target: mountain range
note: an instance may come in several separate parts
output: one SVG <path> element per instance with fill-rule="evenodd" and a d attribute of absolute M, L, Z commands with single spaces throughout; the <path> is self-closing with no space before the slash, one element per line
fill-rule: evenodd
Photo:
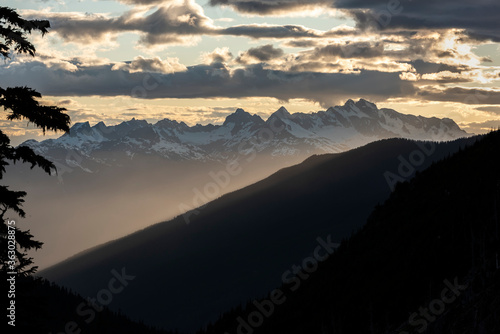
<path fill-rule="evenodd" d="M 220 125 L 201 125 L 189 126 L 183 122 L 166 119 L 151 124 L 144 120 L 133 119 L 113 126 L 107 126 L 102 122 L 92 126 L 88 122 L 75 124 L 68 133 L 57 139 L 50 139 L 39 142 L 32 139 L 21 144 L 32 148 L 37 152 L 56 162 L 70 165 L 91 172 L 99 169 L 101 164 L 112 164 L 124 157 L 131 159 L 136 155 L 151 155 L 173 160 L 224 161 L 235 156 L 262 153 L 272 156 L 300 156 L 304 158 L 312 154 L 341 152 L 358 147 L 373 141 L 388 138 L 406 138 L 418 140 L 446 141 L 468 136 L 454 121 L 448 118 L 441 119 L 401 114 L 394 110 L 384 108 L 380 109 L 374 104 L 362 99 L 356 102 L 349 100 L 342 106 L 332 107 L 324 111 L 309 114 L 303 113 L 290 114 L 284 107 L 280 108 L 265 121 L 259 115 L 252 115 L 239 108 Z"/>

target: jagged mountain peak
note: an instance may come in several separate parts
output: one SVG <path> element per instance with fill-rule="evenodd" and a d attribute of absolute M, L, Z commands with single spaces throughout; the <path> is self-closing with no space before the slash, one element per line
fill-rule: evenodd
<path fill-rule="evenodd" d="M 371 102 L 364 99 L 360 99 L 354 104 L 359 108 L 368 108 L 378 110 L 378 108 L 376 104 Z"/>
<path fill-rule="evenodd" d="M 93 126 L 91 127 L 94 129 L 98 129 L 98 130 L 102 129 L 106 129 L 107 128 L 106 124 L 102 121 L 99 122 Z"/>
<path fill-rule="evenodd" d="M 291 115 L 287 109 L 283 106 L 280 107 L 280 108 L 271 115 L 271 117 L 274 116 L 280 118 L 280 119 L 285 118 L 289 118 Z"/>
<path fill-rule="evenodd" d="M 371 111 L 377 111 L 379 110 L 376 104 L 373 103 L 364 99 L 359 99 L 356 103 L 354 100 L 350 99 L 348 100 L 347 100 L 343 106 L 338 106 L 329 108 L 328 110 L 338 110 L 340 109 L 352 112 L 358 113 L 366 110 Z"/>
<path fill-rule="evenodd" d="M 355 102 L 351 99 L 347 100 L 343 107 L 340 108 L 349 112 L 359 113 L 361 111 L 359 106 L 360 106 L 364 107 L 364 103 L 360 102 L 362 101 Z"/>
<path fill-rule="evenodd" d="M 77 131 L 81 129 L 83 129 L 90 128 L 90 124 L 89 121 L 85 121 L 87 122 L 78 122 L 73 125 L 70 130 L 70 131 L 73 130 Z"/>
<path fill-rule="evenodd" d="M 232 114 L 227 116 L 223 124 L 224 125 L 226 125 L 230 123 L 238 124 L 249 123 L 253 123 L 257 122 L 260 123 L 264 121 L 257 115 L 252 115 L 241 108 L 239 108 Z"/>
<path fill-rule="evenodd" d="M 345 103 L 344 106 L 350 106 L 355 105 L 355 103 L 352 99 L 348 99 Z"/>
<path fill-rule="evenodd" d="M 239 123 L 247 121 L 251 119 L 251 114 L 245 111 L 241 108 L 237 108 L 235 112 L 227 116 L 223 124 L 226 125 L 229 123 Z"/>
<path fill-rule="evenodd" d="M 70 129 L 69 133 L 65 135 L 68 135 L 72 137 L 84 132 L 88 133 L 91 129 L 89 121 L 85 121 L 87 122 L 79 122 L 74 124 Z"/>

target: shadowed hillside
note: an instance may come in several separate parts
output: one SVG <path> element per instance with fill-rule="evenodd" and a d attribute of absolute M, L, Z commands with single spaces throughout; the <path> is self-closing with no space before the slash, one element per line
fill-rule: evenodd
<path fill-rule="evenodd" d="M 422 159 L 416 169 L 421 170 L 475 139 L 471 138 L 448 143 L 435 144 L 428 156 L 422 153 L 422 143 L 399 139 L 383 140 L 345 153 L 312 157 L 299 165 L 284 169 L 262 181 L 213 201 L 205 207 L 189 213 L 189 225 L 183 216 L 151 227 L 77 256 L 42 272 L 42 276 L 75 290 L 83 295 L 94 295 L 106 281 L 110 269 L 123 267 L 136 278 L 127 290 L 118 296 L 110 307 L 122 309 L 125 314 L 143 319 L 150 324 L 183 330 L 195 330 L 231 307 L 279 285 L 283 271 L 314 249 L 317 238 L 331 236 L 333 242 L 339 242 L 363 225 L 373 208 L 388 197 L 390 188 L 386 178 L 388 171 L 398 175 L 398 169 L 408 176 L 401 166 L 401 160 L 412 160 L 416 152 L 421 152 Z"/>
<path fill-rule="evenodd" d="M 283 303 L 274 306 L 264 320 L 257 323 L 255 303 L 249 303 L 244 310 L 236 308 L 202 333 L 246 333 L 248 328 L 255 334 L 286 333 L 332 334 L 385 333 L 425 333 L 445 334 L 500 333 L 500 273 L 499 269 L 500 235 L 499 211 L 500 207 L 500 131 L 488 135 L 474 145 L 432 166 L 407 183 L 399 184 L 386 202 L 374 210 L 363 229 L 344 242 L 329 259 L 319 265 L 318 270 L 302 281 L 300 288 L 293 291 L 294 284 L 280 286 L 286 299 Z"/>

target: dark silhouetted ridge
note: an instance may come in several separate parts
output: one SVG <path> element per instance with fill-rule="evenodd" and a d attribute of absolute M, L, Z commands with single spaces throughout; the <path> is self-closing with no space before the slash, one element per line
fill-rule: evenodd
<path fill-rule="evenodd" d="M 315 156 L 298 165 L 284 169 L 261 181 L 240 190 L 227 194 L 203 207 L 194 210 L 185 215 L 122 238 L 70 259 L 42 272 L 43 276 L 87 296 L 91 296 L 108 282 L 110 269 L 123 267 L 137 277 L 110 306 L 113 310 L 120 308 L 124 313 L 153 325 L 184 330 L 195 330 L 210 321 L 216 320 L 221 313 L 280 284 L 283 271 L 314 249 L 317 237 L 331 236 L 335 242 L 339 242 L 361 227 L 375 206 L 385 200 L 391 191 L 384 175 L 388 170 L 397 173 L 400 155 L 406 159 L 414 152 L 420 149 L 417 142 L 401 139 L 382 140 L 345 153 Z M 447 143 L 435 143 L 435 151 L 414 170 L 422 170 L 468 143 L 474 142 L 475 137 Z M 221 178 L 220 171 L 214 171 Z"/>
<path fill-rule="evenodd" d="M 399 184 L 384 204 L 376 207 L 361 230 L 343 243 L 328 260 L 320 264 L 319 269 L 301 283 L 300 288 L 292 292 L 291 285 L 282 285 L 280 289 L 285 292 L 286 302 L 274 308 L 274 313 L 252 332 L 258 334 L 284 333 L 295 334 L 424 333 L 442 334 L 457 333 L 500 333 L 500 275 L 498 259 L 500 251 L 499 219 L 500 199 L 500 131 L 489 134 L 472 146 L 468 147 L 419 173 L 411 181 Z M 248 320 L 249 313 L 257 309 L 250 303 L 244 308 L 233 309 L 201 334 L 235 333 L 240 323 L 237 319 Z"/>

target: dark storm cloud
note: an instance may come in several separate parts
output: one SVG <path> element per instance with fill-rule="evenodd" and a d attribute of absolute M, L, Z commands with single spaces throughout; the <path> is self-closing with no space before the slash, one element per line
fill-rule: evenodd
<path fill-rule="evenodd" d="M 52 96 L 113 96 L 126 95 L 141 98 L 207 98 L 226 97 L 231 98 L 254 97 L 272 97 L 282 100 L 301 98 L 319 102 L 325 106 L 331 106 L 344 99 L 355 96 L 364 97 L 377 101 L 384 100 L 391 97 L 401 97 L 414 94 L 414 89 L 411 83 L 400 79 L 398 73 L 388 73 L 373 71 L 362 71 L 357 74 L 301 72 L 295 73 L 265 69 L 259 64 L 232 71 L 221 64 L 189 66 L 186 71 L 168 74 L 160 73 L 133 73 L 123 70 L 112 70 L 113 65 L 97 66 L 90 66 L 71 72 L 60 69 L 56 70 L 47 68 L 42 62 L 35 62 L 23 63 L 0 69 L 0 84 L 19 85 L 29 81 L 31 87 L 39 90 L 42 94 Z"/>
<path fill-rule="evenodd" d="M 441 29 L 454 28 L 465 29 L 469 37 L 481 40 L 487 40 L 500 41 L 500 22 L 497 17 L 500 10 L 500 2 L 496 0 L 479 0 L 475 1 L 467 0 L 422 0 L 418 1 L 402 0 L 337 0 L 334 7 L 345 9 L 356 21 L 359 28 L 366 29 L 374 28 L 378 30 L 391 29 Z"/>
<path fill-rule="evenodd" d="M 328 7 L 332 2 L 331 0 L 249 0 L 210 0 L 210 4 L 213 6 L 220 5 L 230 6 L 235 9 L 243 13 L 265 15 L 286 13 L 287 12 L 300 10 L 320 4 L 323 4 Z"/>
<path fill-rule="evenodd" d="M 211 5 L 227 5 L 241 12 L 264 15 L 295 11 L 300 10 L 308 6 L 320 6 L 341 9 L 354 18 L 359 28 L 380 30 L 389 29 L 425 29 L 456 28 L 465 29 L 469 37 L 480 40 L 487 40 L 500 41 L 500 21 L 497 16 L 500 11 L 500 2 L 496 0 L 479 0 L 475 1 L 467 0 L 421 0 L 417 1 L 405 0 L 294 0 L 285 1 L 280 0 L 210 0 Z"/>

